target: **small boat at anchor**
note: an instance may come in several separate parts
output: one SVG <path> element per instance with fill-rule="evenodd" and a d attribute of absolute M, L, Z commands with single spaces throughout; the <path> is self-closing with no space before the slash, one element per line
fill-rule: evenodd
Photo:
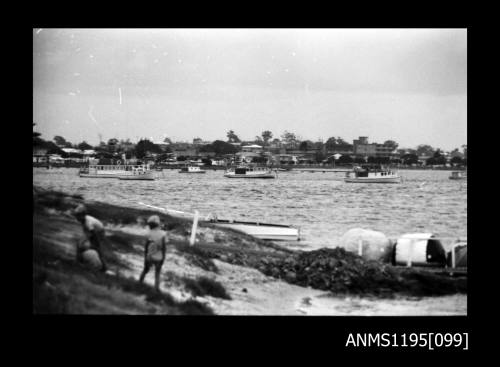
<path fill-rule="evenodd" d="M 89 165 L 80 169 L 79 174 L 80 177 L 89 178 L 111 178 L 123 180 L 156 180 L 153 172 L 148 165 Z"/>
<path fill-rule="evenodd" d="M 260 178 L 271 179 L 276 178 L 276 174 L 270 169 L 266 167 L 262 167 L 238 166 L 240 167 L 230 168 L 225 172 L 224 177 L 233 178 Z"/>
<path fill-rule="evenodd" d="M 206 173 L 206 171 L 201 169 L 199 166 L 193 166 L 189 165 L 191 166 L 181 167 L 181 169 L 177 172 L 182 173 Z"/>
<path fill-rule="evenodd" d="M 199 222 L 212 224 L 217 227 L 228 228 L 263 240 L 286 241 L 300 241 L 300 228 L 292 225 L 284 224 L 277 224 L 256 222 L 232 220 L 233 219 L 219 219 L 216 215 L 210 214 L 204 218 L 200 219 Z M 140 205 L 163 211 L 163 212 L 174 217 L 186 219 L 193 219 L 195 214 L 155 206 L 139 202 Z"/>
<path fill-rule="evenodd" d="M 355 167 L 353 171 L 346 172 L 346 177 L 344 178 L 344 182 L 349 183 L 401 183 L 401 177 L 394 171 L 381 168 Z"/>
<path fill-rule="evenodd" d="M 213 219 L 209 222 L 219 227 L 227 228 L 247 234 L 260 239 L 269 240 L 289 241 L 296 240 L 300 240 L 300 229 L 290 225 L 265 223 L 220 219 Z"/>
<path fill-rule="evenodd" d="M 452 171 L 450 177 L 449 175 L 449 179 L 456 180 L 467 179 L 467 172 L 463 171 Z"/>

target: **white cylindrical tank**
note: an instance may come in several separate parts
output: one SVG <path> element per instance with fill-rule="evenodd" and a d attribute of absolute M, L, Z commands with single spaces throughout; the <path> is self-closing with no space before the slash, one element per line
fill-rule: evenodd
<path fill-rule="evenodd" d="M 446 253 L 444 248 L 440 241 L 433 238 L 435 236 L 431 233 L 413 233 L 411 234 L 405 234 L 398 239 L 394 247 L 393 254 L 393 264 L 396 265 L 423 266 L 446 266 Z"/>
<path fill-rule="evenodd" d="M 381 232 L 359 228 L 354 228 L 349 230 L 341 237 L 339 247 L 343 247 L 347 251 L 355 253 L 368 260 L 374 260 L 390 262 L 392 251 L 392 244 L 390 239 L 388 238 Z"/>

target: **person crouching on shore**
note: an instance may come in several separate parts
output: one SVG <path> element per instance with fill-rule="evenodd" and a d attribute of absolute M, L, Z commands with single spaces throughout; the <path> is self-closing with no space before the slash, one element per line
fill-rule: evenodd
<path fill-rule="evenodd" d="M 160 219 L 158 215 L 153 215 L 146 221 L 150 229 L 145 245 L 144 260 L 144 268 L 139 280 L 140 283 L 143 283 L 145 277 L 152 265 L 155 267 L 155 288 L 159 293 L 160 289 L 160 274 L 163 263 L 165 259 L 166 249 L 166 232 L 160 228 Z"/>
<path fill-rule="evenodd" d="M 107 266 L 104 260 L 102 252 L 102 243 L 104 242 L 105 232 L 102 222 L 95 218 L 87 214 L 86 208 L 82 203 L 76 207 L 73 213 L 76 218 L 82 225 L 84 234 L 86 238 L 80 241 L 77 246 L 77 261 L 83 261 L 83 254 L 86 250 L 91 249 L 95 250 L 98 254 L 101 265 L 101 271 L 106 273 Z M 85 245 L 87 241 L 89 245 Z"/>

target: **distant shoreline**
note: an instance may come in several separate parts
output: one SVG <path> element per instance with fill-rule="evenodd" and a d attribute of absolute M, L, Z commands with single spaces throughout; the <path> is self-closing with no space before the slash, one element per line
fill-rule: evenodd
<path fill-rule="evenodd" d="M 272 169 L 288 169 L 292 170 L 297 169 L 323 169 L 327 170 L 336 169 L 346 169 L 351 168 L 351 166 L 341 165 L 332 166 L 332 165 L 325 166 L 321 165 L 278 165 L 270 167 Z M 401 170 L 419 170 L 456 171 L 465 171 L 467 167 L 418 167 L 391 165 L 387 165 L 387 168 Z M 68 164 L 64 163 L 51 163 L 49 168 L 79 168 L 86 165 L 85 163 L 80 163 L 72 162 Z M 169 170 L 179 169 L 185 166 L 185 164 L 178 164 L 174 165 L 162 165 L 160 169 L 171 169 Z M 206 170 L 225 170 L 227 166 L 200 166 Z M 33 163 L 33 167 L 42 168 L 47 168 L 47 163 Z"/>

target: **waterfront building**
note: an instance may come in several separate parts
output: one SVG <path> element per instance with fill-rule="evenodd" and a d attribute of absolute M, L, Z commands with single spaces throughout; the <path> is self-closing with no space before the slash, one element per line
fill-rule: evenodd
<path fill-rule="evenodd" d="M 261 154 L 253 152 L 246 152 L 242 151 L 235 154 L 235 155 L 237 162 L 246 163 L 251 163 L 254 157 L 261 157 Z"/>
<path fill-rule="evenodd" d="M 263 151 L 263 147 L 259 145 L 254 144 L 252 145 L 247 145 L 240 147 L 242 148 L 242 152 L 247 152 L 260 153 Z"/>
<path fill-rule="evenodd" d="M 372 157 L 387 157 L 389 158 L 398 155 L 393 146 L 389 145 L 374 143 L 368 143 L 368 137 L 364 137 L 360 136 L 359 139 L 353 139 L 353 154 L 357 156 Z"/>

